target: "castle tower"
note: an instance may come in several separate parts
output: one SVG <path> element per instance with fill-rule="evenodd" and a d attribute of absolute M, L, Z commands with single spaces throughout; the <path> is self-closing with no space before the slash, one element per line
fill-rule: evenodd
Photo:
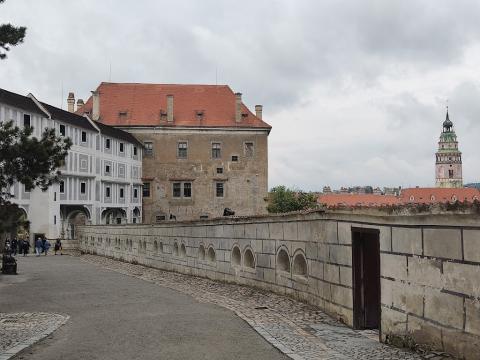
<path fill-rule="evenodd" d="M 436 187 L 451 188 L 459 188 L 463 187 L 462 170 L 462 164 L 461 153 L 458 148 L 458 141 L 453 127 L 453 123 L 450 121 L 447 107 L 446 119 L 443 123 L 443 129 L 438 144 L 438 150 L 436 153 Z"/>

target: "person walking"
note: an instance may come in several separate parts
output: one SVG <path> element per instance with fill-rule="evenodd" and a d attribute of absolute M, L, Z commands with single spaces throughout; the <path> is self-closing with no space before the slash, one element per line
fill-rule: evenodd
<path fill-rule="evenodd" d="M 14 256 L 18 255 L 17 254 L 18 246 L 18 241 L 16 237 L 15 236 L 12 240 L 11 244 L 12 254 Z"/>
<path fill-rule="evenodd" d="M 22 249 L 24 258 L 26 255 L 27 257 L 28 251 L 29 253 L 30 244 L 28 240 L 24 239 L 22 242 Z"/>
<path fill-rule="evenodd" d="M 45 246 L 47 241 L 47 239 L 43 236 L 41 240 L 41 244 L 42 244 L 41 248 L 42 250 L 42 254 L 45 250 Z"/>
<path fill-rule="evenodd" d="M 48 250 L 50 249 L 51 245 L 51 243 L 46 239 L 45 238 L 44 249 L 44 255 L 47 256 L 48 254 Z"/>
<path fill-rule="evenodd" d="M 42 241 L 40 237 L 38 237 L 35 242 L 35 244 L 36 256 L 40 256 L 42 249 Z"/>
<path fill-rule="evenodd" d="M 60 238 L 58 238 L 55 243 L 54 248 L 55 255 L 57 255 L 57 251 L 60 251 L 60 254 L 63 255 L 62 243 L 61 242 Z"/>

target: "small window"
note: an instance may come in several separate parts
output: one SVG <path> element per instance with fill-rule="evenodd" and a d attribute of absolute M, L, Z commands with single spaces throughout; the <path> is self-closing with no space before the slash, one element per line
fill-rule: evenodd
<path fill-rule="evenodd" d="M 216 185 L 216 197 L 224 197 L 224 183 L 222 182 L 217 182 Z"/>
<path fill-rule="evenodd" d="M 166 216 L 164 215 L 157 215 L 156 218 L 156 222 L 166 221 L 164 220 L 166 220 Z"/>
<path fill-rule="evenodd" d="M 56 215 L 54 215 L 54 226 L 56 223 Z"/>
<path fill-rule="evenodd" d="M 66 130 L 65 125 L 60 124 L 59 129 L 60 134 L 63 136 L 65 136 L 66 132 Z"/>
<path fill-rule="evenodd" d="M 138 189 L 136 188 L 135 187 L 133 195 L 134 199 L 137 199 L 138 197 Z"/>
<path fill-rule="evenodd" d="M 219 143 L 212 143 L 212 157 L 213 159 L 217 159 L 221 158 L 221 144 Z"/>
<path fill-rule="evenodd" d="M 106 174 L 110 174 L 110 165 L 105 165 L 105 172 Z"/>
<path fill-rule="evenodd" d="M 105 189 L 105 194 L 106 198 L 110 198 L 111 194 L 111 190 L 110 187 L 107 186 Z"/>
<path fill-rule="evenodd" d="M 190 199 L 192 191 L 191 183 L 189 182 L 185 182 L 183 185 L 183 196 Z"/>
<path fill-rule="evenodd" d="M 122 200 L 124 197 L 124 188 L 120 188 L 119 191 L 119 196 Z"/>
<path fill-rule="evenodd" d="M 145 182 L 143 185 L 143 197 L 150 197 L 150 184 L 149 182 Z"/>
<path fill-rule="evenodd" d="M 133 148 L 133 155 L 136 156 L 137 156 L 137 148 L 135 145 Z"/>
<path fill-rule="evenodd" d="M 233 162 L 237 162 L 238 160 L 238 156 L 236 155 L 232 155 L 231 160 Z"/>
<path fill-rule="evenodd" d="M 149 141 L 145 141 L 147 142 L 144 142 L 144 152 L 146 156 L 150 156 L 153 155 L 153 142 Z"/>
<path fill-rule="evenodd" d="M 216 169 L 217 174 L 223 174 L 223 169 L 224 168 L 220 167 Z"/>
<path fill-rule="evenodd" d="M 182 142 L 178 142 L 177 149 L 177 156 L 180 158 L 187 158 L 188 154 L 188 143 L 183 141 Z"/>
<path fill-rule="evenodd" d="M 177 182 L 175 183 L 173 183 L 173 197 L 177 198 L 181 197 L 181 183 Z"/>
<path fill-rule="evenodd" d="M 80 185 L 80 193 L 82 194 L 86 194 L 86 184 L 85 182 L 81 182 Z"/>
<path fill-rule="evenodd" d="M 124 153 L 124 144 L 125 143 L 121 142 L 119 144 L 119 151 L 120 153 Z"/>
<path fill-rule="evenodd" d="M 59 186 L 59 191 L 62 195 L 65 191 L 65 183 L 62 179 L 62 181 L 60 181 Z"/>
<path fill-rule="evenodd" d="M 107 138 L 106 140 L 105 138 L 105 147 L 106 149 L 110 149 L 111 145 L 111 140 Z"/>
<path fill-rule="evenodd" d="M 254 155 L 254 143 L 252 142 L 245 142 L 244 147 L 245 156 L 248 157 L 253 157 Z"/>
<path fill-rule="evenodd" d="M 23 117 L 23 124 L 25 128 L 30 127 L 31 127 L 31 119 L 30 115 L 26 114 L 24 114 Z"/>
<path fill-rule="evenodd" d="M 81 141 L 82 143 L 86 143 L 87 141 L 87 133 L 84 131 L 82 131 L 81 134 Z"/>
<path fill-rule="evenodd" d="M 447 171 L 449 172 L 449 178 L 453 178 L 454 176 L 454 171 L 452 170 Z"/>
<path fill-rule="evenodd" d="M 29 188 L 25 185 L 24 186 L 24 191 L 25 193 L 29 193 L 31 189 Z"/>

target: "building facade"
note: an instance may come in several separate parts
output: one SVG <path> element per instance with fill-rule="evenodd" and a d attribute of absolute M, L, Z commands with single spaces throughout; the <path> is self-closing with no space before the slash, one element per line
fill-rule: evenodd
<path fill-rule="evenodd" d="M 0 89 L 0 122 L 12 120 L 20 128 L 27 126 L 33 127 L 33 136 L 40 137 L 45 128 L 55 128 L 58 135 L 71 138 L 72 146 L 61 169 L 60 182 L 51 186 L 45 193 L 39 189 L 28 190 L 21 183 L 16 183 L 11 187 L 12 202 L 17 203 L 24 212 L 24 217 L 30 221 L 29 235 L 31 239 L 36 235 L 44 235 L 48 238 L 74 238 L 75 226 L 82 224 L 136 223 L 141 222 L 142 213 L 142 146 L 131 134 L 93 121 L 86 116 L 80 116 L 39 101 L 31 94 L 24 96 Z"/>
<path fill-rule="evenodd" d="M 229 208 L 237 215 L 250 215 L 266 213 L 268 186 L 268 137 L 271 127 L 262 120 L 262 106 L 256 105 L 254 114 L 244 105 L 239 93 L 234 94 L 228 86 L 193 85 L 130 84 L 102 83 L 76 113 L 87 114 L 103 124 L 115 126 L 132 134 L 142 142 L 144 147 L 143 170 L 143 206 L 144 222 L 153 223 L 168 220 L 187 220 L 222 216 L 225 208 Z"/>
<path fill-rule="evenodd" d="M 462 167 L 462 155 L 458 148 L 458 143 L 456 134 L 454 130 L 452 121 L 449 119 L 448 108 L 447 110 L 446 119 L 443 123 L 443 129 L 438 144 L 438 150 L 436 154 L 435 172 L 436 176 L 436 187 L 447 188 L 463 188 Z"/>

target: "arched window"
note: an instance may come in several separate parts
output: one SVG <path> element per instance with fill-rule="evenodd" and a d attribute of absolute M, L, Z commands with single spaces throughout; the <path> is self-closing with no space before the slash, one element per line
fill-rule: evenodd
<path fill-rule="evenodd" d="M 252 249 L 246 249 L 244 253 L 244 266 L 250 268 L 255 268 L 255 259 L 252 251 L 250 250 Z"/>
<path fill-rule="evenodd" d="M 281 249 L 278 253 L 277 258 L 277 269 L 282 271 L 289 272 L 290 272 L 290 261 L 289 256 L 286 250 L 285 249 Z"/>
<path fill-rule="evenodd" d="M 212 246 L 208 250 L 208 252 L 207 257 L 210 262 L 215 262 L 216 260 L 216 256 L 215 251 Z"/>
<path fill-rule="evenodd" d="M 205 254 L 206 256 L 205 248 L 202 243 L 201 245 L 200 243 L 199 249 L 198 256 L 200 260 L 205 260 Z"/>
<path fill-rule="evenodd" d="M 176 256 L 180 255 L 179 254 L 179 252 L 178 245 L 175 241 L 173 249 L 173 254 Z"/>
<path fill-rule="evenodd" d="M 293 267 L 293 274 L 295 275 L 299 275 L 306 276 L 307 274 L 307 265 L 306 260 L 303 254 L 302 253 L 298 253 L 294 258 Z"/>
<path fill-rule="evenodd" d="M 241 262 L 241 257 L 240 248 L 239 250 L 238 246 L 234 246 L 232 250 L 231 259 L 231 261 L 232 265 L 236 266 L 240 266 Z"/>
<path fill-rule="evenodd" d="M 186 257 L 186 249 L 185 244 L 182 243 L 180 249 L 180 256 L 182 257 Z"/>

